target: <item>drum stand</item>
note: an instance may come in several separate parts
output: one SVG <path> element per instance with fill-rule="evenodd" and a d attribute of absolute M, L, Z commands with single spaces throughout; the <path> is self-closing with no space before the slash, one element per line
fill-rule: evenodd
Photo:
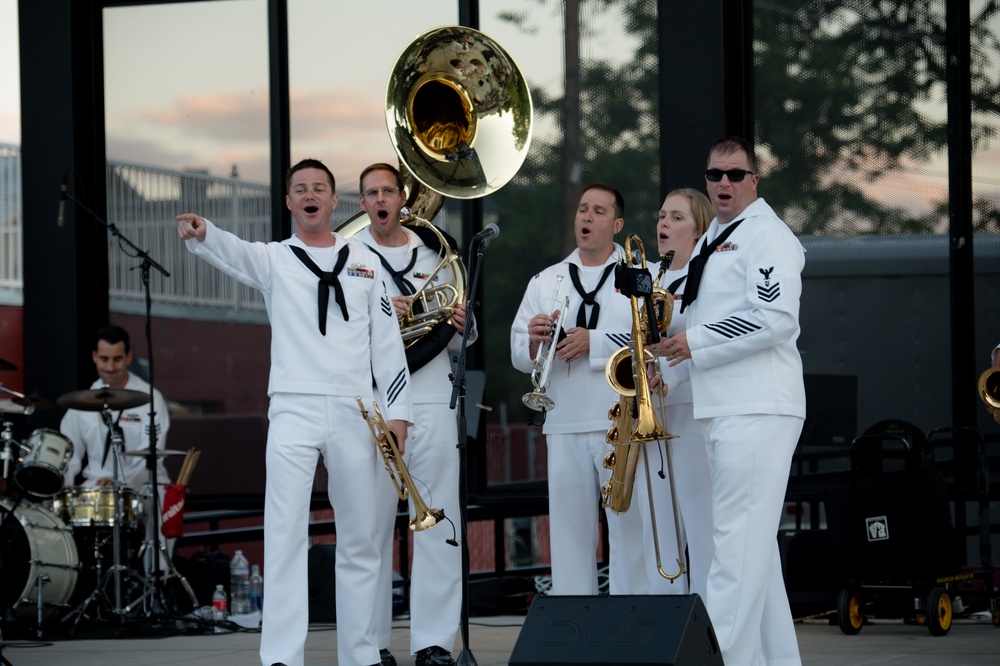
<path fill-rule="evenodd" d="M 159 524 L 158 517 L 161 511 L 154 467 L 148 467 L 148 478 L 145 488 L 149 488 L 148 513 L 145 523 L 145 539 L 140 549 L 143 559 L 146 582 L 144 593 L 123 610 L 131 613 L 141 602 L 147 615 L 160 611 L 164 605 L 156 596 L 160 557 L 166 564 L 167 569 L 163 577 L 163 584 L 170 578 L 176 578 L 181 584 L 191 600 L 193 609 L 198 609 L 198 600 L 187 579 L 177 571 L 168 552 L 159 532 Z"/>
<path fill-rule="evenodd" d="M 76 618 L 73 623 L 74 630 L 92 603 L 99 602 L 110 605 L 109 600 L 104 591 L 109 579 L 114 579 L 114 602 L 111 611 L 124 621 L 127 609 L 122 607 L 122 576 L 123 572 L 145 588 L 143 596 L 149 591 L 149 584 L 143 576 L 123 565 L 121 561 L 121 523 L 125 514 L 122 504 L 123 473 L 120 456 L 124 445 L 122 433 L 113 419 L 109 408 L 106 404 L 101 410 L 102 418 L 109 429 L 113 456 L 113 477 L 112 484 L 114 499 L 114 517 L 112 529 L 113 559 L 113 566 L 101 576 L 100 568 L 103 557 L 99 552 L 99 544 L 95 541 L 95 554 L 98 570 L 95 588 L 85 601 L 62 620 L 66 621 L 75 614 Z M 100 607 L 98 607 L 98 618 L 100 618 Z"/>

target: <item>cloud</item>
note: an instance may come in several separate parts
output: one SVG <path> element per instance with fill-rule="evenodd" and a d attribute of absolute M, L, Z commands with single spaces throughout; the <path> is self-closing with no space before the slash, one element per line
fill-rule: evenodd
<path fill-rule="evenodd" d="M 137 110 L 129 117 L 163 129 L 169 128 L 189 135 L 221 141 L 259 141 L 267 139 L 270 113 L 267 93 L 228 92 L 178 96 L 172 108 L 161 109 L 146 107 Z M 378 98 L 353 92 L 320 91 L 298 88 L 290 91 L 293 141 L 349 141 L 357 133 L 385 132 L 383 103 Z"/>

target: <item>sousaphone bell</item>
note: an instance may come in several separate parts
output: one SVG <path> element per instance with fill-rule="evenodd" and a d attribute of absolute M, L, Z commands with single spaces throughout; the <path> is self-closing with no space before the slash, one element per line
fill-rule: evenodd
<path fill-rule="evenodd" d="M 530 146 L 532 130 L 532 104 L 528 86 L 510 55 L 487 35 L 468 27 L 450 26 L 433 29 L 417 37 L 401 52 L 388 80 L 385 108 L 387 128 L 396 153 L 408 197 L 402 220 L 430 246 L 440 247 L 434 274 L 450 268 L 451 282 L 433 284 L 431 279 L 414 295 L 412 312 L 399 316 L 410 372 L 422 367 L 445 348 L 455 332 L 449 322 L 455 305 L 467 299 L 466 272 L 455 242 L 430 223 L 447 198 L 472 199 L 485 196 L 506 185 L 522 166 Z M 369 225 L 368 215 L 361 211 L 336 229 L 342 236 L 351 237 Z"/>

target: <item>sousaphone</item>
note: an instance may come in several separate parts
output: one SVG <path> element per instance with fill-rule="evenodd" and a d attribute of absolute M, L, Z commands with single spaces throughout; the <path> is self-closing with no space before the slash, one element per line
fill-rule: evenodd
<path fill-rule="evenodd" d="M 485 196 L 506 185 L 522 166 L 531 141 L 532 105 L 527 83 L 508 53 L 488 36 L 465 26 L 440 27 L 418 36 L 401 52 L 390 76 L 386 94 L 386 121 L 408 195 L 402 221 L 439 255 L 435 273 L 451 273 L 451 282 L 433 284 L 431 279 L 414 296 L 414 310 L 399 318 L 410 371 L 418 370 L 446 347 L 454 332 L 449 322 L 455 304 L 466 301 L 466 272 L 455 241 L 430 223 L 447 198 L 472 199 Z M 368 215 L 361 211 L 336 229 L 349 238 L 369 225 Z"/>

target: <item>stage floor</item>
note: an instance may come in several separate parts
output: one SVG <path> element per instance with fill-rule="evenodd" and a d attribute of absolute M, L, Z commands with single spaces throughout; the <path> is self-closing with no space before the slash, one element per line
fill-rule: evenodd
<path fill-rule="evenodd" d="M 804 666 L 859 666 L 872 665 L 941 666 L 974 666 L 996 663 L 1000 630 L 987 621 L 955 620 L 949 635 L 934 638 L 923 626 L 906 625 L 898 621 L 885 621 L 865 626 L 857 636 L 847 636 L 824 620 L 809 620 L 796 625 Z M 79 666 L 133 665 L 152 666 L 161 665 L 247 666 L 259 663 L 258 650 L 259 636 L 257 632 L 246 631 L 237 633 L 97 638 L 74 640 L 30 640 L 5 636 L 3 656 L 13 666 L 52 666 L 56 664 Z M 469 648 L 479 666 L 506 666 L 524 619 L 520 616 L 473 618 L 470 627 Z M 336 665 L 336 631 L 333 625 L 313 624 L 310 629 L 306 650 L 306 665 Z M 414 663 L 408 656 L 408 620 L 396 620 L 392 650 L 401 666 Z M 456 656 L 461 646 L 456 644 Z"/>

